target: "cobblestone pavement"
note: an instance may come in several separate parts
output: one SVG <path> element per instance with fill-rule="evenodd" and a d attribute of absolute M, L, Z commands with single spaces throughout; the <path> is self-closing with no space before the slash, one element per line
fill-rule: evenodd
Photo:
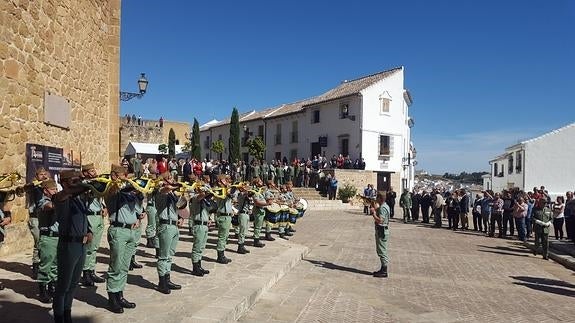
<path fill-rule="evenodd" d="M 359 211 L 321 212 L 303 220 L 295 236 L 289 241 L 308 246 L 310 251 L 304 259 L 267 292 L 262 297 L 250 311 L 239 320 L 243 322 L 495 322 L 575 322 L 575 274 L 558 264 L 532 255 L 530 250 L 517 241 L 488 238 L 470 231 L 454 231 L 433 228 L 419 224 L 404 224 L 396 221 L 391 224 L 390 257 L 390 278 L 372 278 L 371 272 L 378 269 L 379 261 L 375 253 L 373 221 Z"/>

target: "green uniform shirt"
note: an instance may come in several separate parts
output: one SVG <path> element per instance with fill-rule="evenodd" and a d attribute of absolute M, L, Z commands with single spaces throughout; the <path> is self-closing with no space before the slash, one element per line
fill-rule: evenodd
<path fill-rule="evenodd" d="M 231 214 L 233 213 L 232 208 L 232 203 L 233 197 L 228 195 L 228 196 L 223 199 L 217 199 L 217 211 L 218 213 Z"/>
<path fill-rule="evenodd" d="M 254 202 L 257 201 L 260 203 L 266 203 L 266 199 L 265 199 L 263 194 L 259 193 L 255 193 L 253 197 Z M 265 212 L 265 211 L 264 207 L 260 207 L 254 204 L 254 208 L 253 212 L 256 213 Z M 272 196 L 273 198 L 273 193 Z"/>
<path fill-rule="evenodd" d="M 103 200 L 102 198 L 98 198 L 96 197 L 91 193 L 87 193 L 82 196 L 83 201 L 88 205 L 88 215 L 93 214 L 97 214 L 101 213 L 104 207 Z"/>
<path fill-rule="evenodd" d="M 178 216 L 176 207 L 176 203 L 178 200 L 177 196 L 173 192 L 169 192 L 166 194 L 158 193 L 155 197 L 155 204 L 157 212 L 158 219 L 168 220 L 172 220 L 176 221 L 178 220 Z"/>
<path fill-rule="evenodd" d="M 45 195 L 44 195 L 37 204 L 38 206 L 38 216 L 39 226 L 40 230 L 49 230 L 57 234 L 59 223 L 58 225 L 57 216 L 53 209 L 48 210 L 44 210 L 44 208 L 47 204 L 51 203 L 51 198 Z"/>
<path fill-rule="evenodd" d="M 250 214 L 250 207 L 252 203 L 249 198 L 247 193 L 240 193 L 237 198 L 238 200 L 239 211 L 237 212 L 240 214 Z"/>
<path fill-rule="evenodd" d="M 378 208 L 377 213 L 377 214 L 382 220 L 382 224 L 378 224 L 378 225 L 383 226 L 388 226 L 389 222 L 390 212 L 389 205 L 388 207 L 387 203 L 382 203 L 382 205 Z"/>
<path fill-rule="evenodd" d="M 193 193 L 192 195 L 191 193 L 191 199 L 189 203 L 190 209 L 190 215 L 194 221 L 197 221 L 208 222 L 209 218 L 209 212 L 203 200 L 198 199 L 198 194 Z"/>
<path fill-rule="evenodd" d="M 123 192 L 118 192 L 118 193 L 107 196 L 105 200 L 108 210 L 110 222 L 118 222 L 126 224 L 135 224 L 137 221 L 137 214 L 143 212 L 142 204 L 134 194 Z"/>

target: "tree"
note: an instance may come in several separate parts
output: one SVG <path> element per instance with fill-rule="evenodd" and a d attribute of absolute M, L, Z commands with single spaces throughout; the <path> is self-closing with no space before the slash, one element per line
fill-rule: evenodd
<path fill-rule="evenodd" d="M 168 152 L 168 146 L 165 144 L 160 144 L 158 147 L 158 151 L 163 154 L 167 154 Z"/>
<path fill-rule="evenodd" d="M 266 148 L 265 143 L 264 143 L 262 138 L 258 136 L 253 139 L 248 141 L 247 146 L 248 146 L 249 154 L 259 161 L 263 160 Z"/>
<path fill-rule="evenodd" d="M 169 158 L 174 158 L 175 156 L 175 140 L 176 142 L 175 133 L 172 127 L 169 131 L 168 142 L 168 152 Z"/>
<path fill-rule="evenodd" d="M 220 161 L 222 157 L 222 153 L 223 153 L 225 149 L 224 142 L 221 140 L 217 140 L 213 142 L 212 143 L 210 150 L 216 154 L 218 154 Z"/>
<path fill-rule="evenodd" d="M 194 118 L 194 120 L 192 132 L 192 139 L 191 156 L 197 160 L 201 160 L 202 156 L 201 155 L 201 150 L 200 135 L 199 124 L 196 118 Z"/>
<path fill-rule="evenodd" d="M 230 124 L 230 134 L 228 148 L 229 146 L 229 157 L 228 159 L 230 163 L 234 163 L 240 160 L 240 132 L 239 117 L 237 109 L 234 107 L 232 112 Z"/>

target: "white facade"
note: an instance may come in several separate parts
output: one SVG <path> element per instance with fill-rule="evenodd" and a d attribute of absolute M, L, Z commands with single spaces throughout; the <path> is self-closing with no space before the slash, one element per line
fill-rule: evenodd
<path fill-rule="evenodd" d="M 507 188 L 518 187 L 525 191 L 529 191 L 536 187 L 545 186 L 552 196 L 564 195 L 566 191 L 573 191 L 575 187 L 575 149 L 570 148 L 570 144 L 575 136 L 575 123 L 574 123 L 529 140 L 527 140 L 507 148 L 505 153 L 490 161 L 492 189 L 497 192 Z"/>
<path fill-rule="evenodd" d="M 414 175 L 414 157 L 410 135 L 410 128 L 413 124 L 409 117 L 410 95 L 404 87 L 404 69 L 403 67 L 345 82 L 319 96 L 259 112 L 251 112 L 240 115 L 240 129 L 247 128 L 250 136 L 263 135 L 267 149 L 264 158 L 268 161 L 285 157 L 292 161 L 294 157 L 307 158 L 319 154 L 331 159 L 332 155 L 347 154 L 353 159 L 364 158 L 367 170 L 378 172 L 378 181 L 400 181 L 402 187 L 412 188 Z M 219 122 L 212 122 L 202 125 L 200 129 L 202 146 L 205 155 L 209 144 L 205 144 L 209 136 L 209 143 L 221 137 L 227 149 L 221 157 L 226 159 L 228 155 L 229 120 Z M 327 138 L 327 145 L 320 146 L 320 137 Z M 246 148 L 242 146 L 242 153 L 247 153 Z M 209 154 L 209 158 L 220 158 Z"/>

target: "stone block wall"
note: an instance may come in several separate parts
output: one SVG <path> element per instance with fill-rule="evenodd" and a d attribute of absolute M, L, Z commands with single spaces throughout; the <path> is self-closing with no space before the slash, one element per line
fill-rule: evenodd
<path fill-rule="evenodd" d="M 139 123 L 131 120 L 128 124 L 128 119 L 124 115 L 121 119 L 120 132 L 120 143 L 119 152 L 122 157 L 129 143 L 132 142 L 145 143 L 168 144 L 169 129 L 173 129 L 179 144 L 182 145 L 187 141 L 186 134 L 189 135 L 190 131 L 190 124 L 186 122 L 163 121 L 163 127 L 159 127 L 159 120 L 155 120 L 141 119 Z"/>
<path fill-rule="evenodd" d="M 0 0 L 0 173 L 16 171 L 25 175 L 26 160 L 25 149 L 27 143 L 58 147 L 81 153 L 83 162 L 93 162 L 100 168 L 108 168 L 111 161 L 117 161 L 119 136 L 119 70 L 120 20 L 121 0 L 80 1 L 74 0 L 45 0 L 41 1 L 21 0 Z M 27 218 L 23 199 L 19 198 L 13 205 L 13 222 L 8 229 L 8 237 L 0 251 L 1 255 L 28 247 L 29 235 L 25 226 Z M 64 98 L 70 102 L 71 109 L 70 116 L 71 124 L 69 130 L 44 124 L 44 91 Z"/>

